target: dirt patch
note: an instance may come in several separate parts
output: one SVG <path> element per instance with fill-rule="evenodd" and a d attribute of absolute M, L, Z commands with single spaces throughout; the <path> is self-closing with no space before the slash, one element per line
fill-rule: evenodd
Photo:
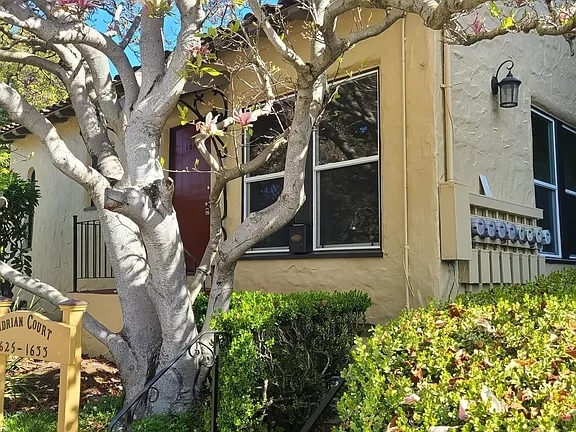
<path fill-rule="evenodd" d="M 58 363 L 39 361 L 28 359 L 21 359 L 10 368 L 10 364 L 17 359 L 8 357 L 9 370 L 7 374 L 7 383 L 5 409 L 8 414 L 19 411 L 33 411 L 41 409 L 54 410 L 58 407 L 60 366 Z M 92 402 L 104 396 L 111 395 L 115 396 L 120 394 L 122 389 L 117 368 L 111 363 L 101 359 L 82 359 L 81 389 L 81 407 L 87 402 Z"/>

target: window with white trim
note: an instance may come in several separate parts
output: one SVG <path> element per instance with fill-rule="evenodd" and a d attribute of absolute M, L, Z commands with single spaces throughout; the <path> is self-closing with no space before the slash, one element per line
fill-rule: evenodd
<path fill-rule="evenodd" d="M 545 229 L 551 230 L 552 238 L 551 244 L 543 246 L 542 253 L 549 256 L 568 259 L 576 259 L 576 228 L 573 222 L 576 215 L 576 130 L 554 118 L 533 108 L 532 115 L 533 160 L 536 206 L 543 210 L 543 219 L 538 221 L 538 225 Z"/>
<path fill-rule="evenodd" d="M 331 91 L 336 93 L 324 110 L 313 133 L 305 176 L 306 202 L 293 221 L 255 247 L 253 251 L 288 251 L 289 226 L 295 223 L 308 226 L 312 240 L 311 251 L 380 249 L 381 228 L 379 110 L 378 73 L 373 71 L 355 77 L 331 83 Z M 285 152 L 277 156 L 254 174 L 245 178 L 244 197 L 244 216 L 266 207 L 275 201 L 281 193 L 284 173 Z M 277 135 L 290 123 L 293 98 L 286 98 L 277 105 L 277 115 L 262 117 L 254 123 L 251 134 L 246 136 L 245 160 L 253 158 Z"/>

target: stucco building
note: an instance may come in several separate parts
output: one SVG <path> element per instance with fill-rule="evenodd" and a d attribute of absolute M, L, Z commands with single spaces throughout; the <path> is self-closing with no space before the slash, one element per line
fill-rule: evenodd
<path fill-rule="evenodd" d="M 370 322 L 382 322 L 398 314 L 402 308 L 422 306 L 432 298 L 445 299 L 465 290 L 476 290 L 503 283 L 521 283 L 560 267 L 576 264 L 576 232 L 570 222 L 576 215 L 576 60 L 563 39 L 514 34 L 468 47 L 448 47 L 441 42 L 441 33 L 425 28 L 417 17 L 410 16 L 376 38 L 358 44 L 342 59 L 340 78 L 348 71 L 360 72 L 340 85 L 341 101 L 330 105 L 312 140 L 306 176 L 307 202 L 292 223 L 247 253 L 236 269 L 236 288 L 240 290 L 286 291 L 362 289 L 370 294 L 374 305 L 369 312 Z M 89 311 L 118 331 L 122 321 L 112 278 L 100 238 L 96 214 L 85 191 L 54 168 L 37 139 L 15 125 L 0 129 L 0 139 L 13 142 L 21 154 L 35 152 L 31 160 L 13 162 L 13 168 L 25 178 L 37 178 L 42 196 L 35 215 L 31 248 L 34 277 L 90 302 Z M 209 231 L 205 204 L 211 180 L 208 173 L 172 174 L 176 182 L 175 201 L 191 272 L 208 239 Z M 232 232 L 247 214 L 271 203 L 281 191 L 283 163 L 280 157 L 251 176 L 231 183 L 226 190 L 224 227 Z M 161 151 L 169 167 L 176 170 L 193 165 L 200 154 L 188 143 L 194 128 L 181 126 L 176 112 L 166 125 Z M 491 93 L 491 78 L 500 64 L 509 59 L 514 61 L 513 75 L 522 81 L 517 108 L 500 108 L 498 97 Z M 90 164 L 72 113 L 65 103 L 55 107 L 50 115 L 73 154 Z M 244 158 L 253 157 L 282 118 L 258 120 L 251 137 L 247 137 Z M 339 32 L 353 29 L 353 18 L 339 20 Z M 480 235 L 473 235 L 471 224 L 480 222 Z M 185 98 L 191 103 L 198 94 L 192 88 Z M 222 84 L 221 91 L 233 99 L 227 83 Z M 282 103 L 289 107 L 289 93 Z"/>

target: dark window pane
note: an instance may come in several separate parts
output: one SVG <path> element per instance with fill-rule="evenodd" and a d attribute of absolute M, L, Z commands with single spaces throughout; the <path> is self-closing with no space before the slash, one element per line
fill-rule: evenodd
<path fill-rule="evenodd" d="M 565 188 L 576 192 L 576 134 L 563 127 L 559 127 L 558 134 L 559 146 L 561 147 L 562 151 L 564 174 Z M 574 213 L 572 217 L 576 216 Z"/>
<path fill-rule="evenodd" d="M 329 103 L 319 124 L 319 135 L 317 163 L 322 164 L 354 159 L 378 154 L 378 79 L 376 73 L 340 84 L 337 93 L 339 97 Z"/>
<path fill-rule="evenodd" d="M 380 236 L 379 209 L 378 162 L 328 170 L 319 172 L 318 192 L 319 196 L 319 246 L 323 247 L 339 245 L 363 244 L 378 245 Z"/>
<path fill-rule="evenodd" d="M 543 245 L 543 251 L 545 252 L 554 254 L 558 253 L 557 242 L 556 224 L 555 222 L 556 214 L 555 191 L 544 188 L 535 185 L 536 207 L 543 210 L 543 219 L 538 221 L 538 226 L 550 230 L 552 241 L 550 245 Z"/>
<path fill-rule="evenodd" d="M 281 194 L 283 187 L 283 177 L 277 179 L 248 183 L 250 205 L 249 209 L 250 213 L 264 209 L 275 202 Z M 288 226 L 285 226 L 258 244 L 253 248 L 270 248 L 287 247 L 289 238 Z"/>
<path fill-rule="evenodd" d="M 532 117 L 533 156 L 534 178 L 541 181 L 552 184 L 556 184 L 554 177 L 555 173 L 555 168 L 553 164 L 553 146 L 552 135 L 553 131 L 552 122 L 533 112 Z"/>
<path fill-rule="evenodd" d="M 274 112 L 268 115 L 260 117 L 251 127 L 251 137 L 248 133 L 247 143 L 248 147 L 248 156 L 250 160 L 254 159 L 271 141 L 285 130 L 291 123 L 293 116 L 293 110 L 294 98 L 288 98 L 274 104 Z M 252 176 L 280 172 L 284 170 L 286 151 L 285 150 L 275 153 L 266 164 L 261 167 L 252 174 Z"/>
<path fill-rule="evenodd" d="M 572 256 L 576 255 L 576 224 L 573 223 L 576 215 L 576 196 L 568 194 L 564 194 L 562 201 L 562 220 L 561 218 L 562 225 L 561 229 L 562 233 L 562 243 L 563 255 L 568 256 L 572 255 Z"/>

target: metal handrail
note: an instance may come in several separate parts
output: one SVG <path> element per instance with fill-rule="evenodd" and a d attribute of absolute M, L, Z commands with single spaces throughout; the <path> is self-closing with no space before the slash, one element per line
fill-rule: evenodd
<path fill-rule="evenodd" d="M 339 376 L 335 384 L 329 391 L 319 405 L 312 415 L 303 427 L 300 432 L 309 432 L 314 428 L 320 417 L 337 394 L 342 388 L 345 383 L 345 379 Z"/>
<path fill-rule="evenodd" d="M 220 337 L 224 334 L 218 331 L 209 330 L 201 333 L 195 337 L 188 347 L 185 348 L 151 379 L 131 402 L 126 404 L 122 410 L 112 419 L 108 428 L 108 432 L 113 432 L 117 430 L 124 432 L 131 432 L 134 419 L 134 414 L 137 404 L 141 403 L 141 400 L 144 396 L 149 402 L 153 402 L 158 399 L 159 390 L 153 386 L 180 358 L 187 354 L 193 357 L 191 350 L 199 343 L 212 352 L 213 356 L 212 363 L 204 366 L 213 368 L 212 390 L 211 427 L 211 432 L 217 432 L 218 383 L 218 373 Z M 201 339 L 208 335 L 213 335 L 213 347 L 211 348 L 203 343 Z M 118 427 L 122 427 L 119 423 L 121 419 L 126 416 L 126 420 L 124 424 L 125 429 L 115 429 Z M 151 389 L 156 398 L 150 397 L 149 393 Z"/>

